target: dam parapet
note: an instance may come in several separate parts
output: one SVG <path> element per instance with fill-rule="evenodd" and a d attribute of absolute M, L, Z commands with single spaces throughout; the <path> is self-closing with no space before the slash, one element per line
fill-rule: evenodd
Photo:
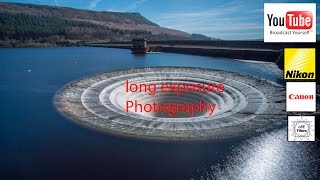
<path fill-rule="evenodd" d="M 218 57 L 234 59 L 251 60 L 271 62 L 275 62 L 279 56 L 280 51 L 276 49 L 255 48 L 249 47 L 228 47 L 212 46 L 198 45 L 166 44 L 160 44 L 148 43 L 148 47 L 142 39 L 137 41 L 133 42 L 116 43 L 96 43 L 86 44 L 86 46 L 101 47 L 114 48 L 131 49 L 133 53 L 161 52 L 179 53 L 183 54 L 198 55 L 203 56 Z"/>
<path fill-rule="evenodd" d="M 274 62 L 278 65 L 279 69 L 283 69 L 283 48 L 296 48 L 296 44 L 292 43 L 265 43 L 262 41 L 211 41 L 204 41 L 188 40 L 181 41 L 149 41 L 147 46 L 147 41 L 140 46 L 143 53 L 144 52 L 166 52 L 186 54 L 205 56 L 226 58 L 235 59 L 250 60 L 270 62 Z M 85 45 L 87 46 L 116 48 L 131 49 L 133 48 L 132 43 L 134 42 L 129 41 L 127 42 L 119 42 L 91 43 Z M 313 48 L 313 43 L 302 43 L 301 46 L 308 48 Z"/>

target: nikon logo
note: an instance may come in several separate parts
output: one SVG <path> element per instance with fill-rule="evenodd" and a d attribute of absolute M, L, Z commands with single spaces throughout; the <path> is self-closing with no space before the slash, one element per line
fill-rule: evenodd
<path fill-rule="evenodd" d="M 308 79 L 314 79 L 314 76 L 315 74 L 311 72 L 307 73 L 308 72 L 302 72 L 294 70 L 290 70 L 292 71 L 286 71 L 286 75 L 285 78 L 288 79 L 303 79 L 301 78 Z"/>
<path fill-rule="evenodd" d="M 285 48 L 284 53 L 284 65 L 285 63 L 284 70 L 284 79 L 292 79 L 307 80 L 314 79 L 316 78 L 315 67 L 315 49 L 313 48 Z"/>

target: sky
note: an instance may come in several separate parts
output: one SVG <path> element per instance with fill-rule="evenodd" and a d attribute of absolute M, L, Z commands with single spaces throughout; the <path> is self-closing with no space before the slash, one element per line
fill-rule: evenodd
<path fill-rule="evenodd" d="M 317 32 L 320 33 L 320 0 L 4 0 L 6 1 L 0 0 L 0 2 L 15 2 L 35 4 L 59 6 L 100 11 L 133 12 L 137 12 L 158 25 L 165 27 L 184 31 L 190 33 L 196 33 L 205 35 L 210 37 L 230 40 L 253 39 L 263 39 L 263 3 L 283 2 L 318 3 L 317 8 Z"/>

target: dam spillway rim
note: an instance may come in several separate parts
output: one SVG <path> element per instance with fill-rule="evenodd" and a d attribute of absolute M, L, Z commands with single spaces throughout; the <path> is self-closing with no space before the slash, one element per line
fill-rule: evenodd
<path fill-rule="evenodd" d="M 123 132 L 121 129 L 113 128 L 105 129 L 98 127 L 96 123 L 93 124 L 79 120 L 79 117 L 75 117 L 74 115 L 65 112 L 64 107 L 61 106 L 61 93 L 65 91 L 68 88 L 72 87 L 76 82 L 80 82 L 88 79 L 108 74 L 122 74 L 125 72 L 129 74 L 139 71 L 143 71 L 147 72 L 156 70 L 157 71 L 162 71 L 166 69 L 169 72 L 173 70 L 182 71 L 198 71 L 213 72 L 219 74 L 227 74 L 231 76 L 240 77 L 243 79 L 253 80 L 259 83 L 252 86 L 257 89 L 259 84 L 267 84 L 274 89 L 281 92 L 275 94 L 276 97 L 285 98 L 285 94 L 281 85 L 267 80 L 261 79 L 248 75 L 243 75 L 236 73 L 227 71 L 210 69 L 205 68 L 191 67 L 155 66 L 157 67 L 146 67 L 126 69 L 121 69 L 109 72 L 97 73 L 93 75 L 86 76 L 70 82 L 61 88 L 54 96 L 54 104 L 60 114 L 82 126 L 108 134 L 138 139 L 142 139 L 156 141 L 180 141 L 178 142 L 187 141 L 212 140 L 223 139 L 236 136 L 240 136 L 254 132 L 259 129 L 272 124 L 278 120 L 283 120 L 286 115 L 283 111 L 286 106 L 275 98 L 267 99 L 267 111 L 271 103 L 272 104 L 276 103 L 276 108 L 273 108 L 273 114 L 268 111 L 254 115 L 257 117 L 250 120 L 246 123 L 237 124 L 236 127 L 232 126 L 232 125 L 220 128 L 215 128 L 215 133 L 208 135 L 207 129 L 202 132 L 192 132 L 191 136 L 188 132 L 184 135 L 180 135 L 190 130 L 171 130 L 164 132 L 164 135 L 160 133 L 160 136 L 151 134 L 140 130 L 139 133 L 133 134 L 128 131 Z M 106 120 L 113 121 L 116 117 L 111 117 Z M 92 122 L 96 121 L 98 117 L 92 117 Z M 266 96 L 274 95 L 272 93 Z M 262 118 L 262 120 L 257 120 L 258 118 Z M 165 135 L 170 134 L 172 135 Z"/>

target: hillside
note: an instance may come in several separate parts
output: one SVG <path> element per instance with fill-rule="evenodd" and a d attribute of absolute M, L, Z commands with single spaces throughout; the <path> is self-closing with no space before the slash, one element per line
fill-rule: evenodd
<path fill-rule="evenodd" d="M 180 31 L 162 27 L 150 21 L 138 13 L 126 13 L 99 11 L 93 11 L 61 7 L 57 7 L 41 5 L 37 5 L 14 3 L 6 3 L 0 2 L 0 46 L 19 46 L 22 44 L 36 45 L 40 43 L 49 45 L 66 44 L 71 44 L 86 41 L 94 42 L 105 41 L 109 42 L 118 41 L 129 41 L 133 38 L 138 37 L 144 37 L 150 40 L 189 40 L 193 38 L 190 34 Z"/>

